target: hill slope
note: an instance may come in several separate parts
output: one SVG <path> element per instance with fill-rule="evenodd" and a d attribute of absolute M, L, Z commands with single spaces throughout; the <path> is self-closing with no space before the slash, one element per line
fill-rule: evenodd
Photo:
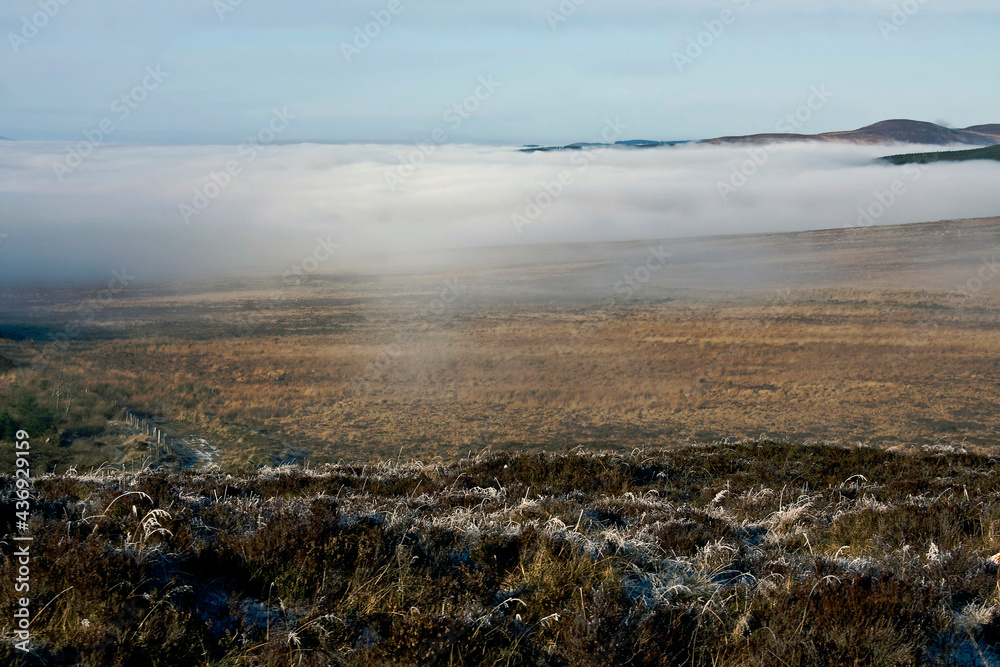
<path fill-rule="evenodd" d="M 1000 141 L 1000 124 L 987 124 L 985 125 L 979 125 L 966 128 L 965 131 L 981 134 Z"/>
<path fill-rule="evenodd" d="M 932 152 L 894 155 L 884 157 L 879 159 L 898 165 L 916 163 L 950 162 L 980 160 L 989 160 L 1000 161 L 1000 146 L 990 146 L 984 148 L 959 151 Z"/>
<path fill-rule="evenodd" d="M 858 143 L 863 144 L 883 144 L 906 143 L 928 145 L 941 145 L 962 144 L 980 146 L 1000 144 L 1000 124 L 979 125 L 964 129 L 951 129 L 934 123 L 904 119 L 882 121 L 856 130 L 831 132 L 818 134 L 766 133 L 726 136 L 703 140 L 697 143 L 721 145 L 726 144 L 760 144 L 813 141 Z M 560 146 L 525 146 L 521 152 L 542 152 L 566 150 L 581 150 L 594 147 L 649 148 L 689 143 L 685 141 L 666 141 L 634 140 L 621 141 L 611 144 L 582 142 Z"/>
<path fill-rule="evenodd" d="M 1000 132 L 995 136 L 991 134 L 993 128 L 1000 128 L 1000 125 L 990 125 L 976 126 L 979 130 L 971 128 L 963 130 L 950 129 L 933 123 L 901 119 L 884 121 L 852 131 L 830 132 L 811 135 L 770 133 L 742 136 L 730 136 L 707 140 L 705 143 L 716 144 L 739 143 L 770 143 L 788 141 L 811 141 L 844 142 L 871 144 L 907 143 L 929 145 L 965 144 L 970 145 L 991 145 L 1000 143 Z"/>

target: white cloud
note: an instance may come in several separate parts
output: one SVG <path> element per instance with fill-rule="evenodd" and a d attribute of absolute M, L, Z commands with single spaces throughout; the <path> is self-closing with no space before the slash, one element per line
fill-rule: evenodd
<path fill-rule="evenodd" d="M 232 146 L 108 146 L 99 148 L 60 184 L 51 165 L 66 158 L 64 143 L 12 142 L 0 146 L 0 232 L 9 235 L 0 249 L 0 280 L 39 280 L 67 276 L 99 275 L 122 265 L 140 267 L 144 277 L 187 276 L 233 272 L 277 271 L 312 251 L 316 238 L 330 236 L 342 246 L 344 260 L 381 252 L 415 252 L 435 248 L 540 242 L 621 240 L 709 234 L 834 228 L 857 224 L 860 208 L 869 208 L 899 179 L 906 191 L 876 221 L 881 224 L 996 215 L 998 206 L 994 185 L 1000 177 L 1000 164 L 988 162 L 936 165 L 920 173 L 872 163 L 874 157 L 901 149 L 823 144 L 784 145 L 724 202 L 718 188 L 751 159 L 746 148 L 694 146 L 638 151 L 523 153 L 507 148 L 450 145 L 440 147 L 415 174 L 392 191 L 385 181 L 414 146 L 318 145 L 268 146 L 250 163 Z M 177 209 L 212 181 L 208 174 L 222 172 L 232 159 L 244 170 L 188 225 Z M 525 212 L 528 200 L 546 202 L 543 184 L 555 182 L 563 171 L 573 181 L 520 235 L 511 217 Z"/>

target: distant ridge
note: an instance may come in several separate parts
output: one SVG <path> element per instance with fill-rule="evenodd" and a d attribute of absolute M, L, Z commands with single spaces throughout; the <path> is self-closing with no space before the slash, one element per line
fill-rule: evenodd
<path fill-rule="evenodd" d="M 708 140 L 704 143 L 716 144 L 739 143 L 768 143 L 784 141 L 811 141 L 846 142 L 864 144 L 880 144 L 903 143 L 930 145 L 940 145 L 959 144 L 982 146 L 994 145 L 1000 142 L 1000 125 L 982 125 L 964 129 L 950 129 L 934 123 L 901 119 L 883 121 L 866 127 L 851 131 L 831 132 L 811 135 L 791 134 L 761 134 L 742 136 L 722 137 Z"/>
<path fill-rule="evenodd" d="M 641 140 L 629 140 L 625 141 L 618 141 L 613 144 L 586 142 L 581 142 L 560 146 L 551 146 L 547 147 L 534 144 L 526 145 L 519 151 L 529 153 L 574 150 L 582 150 L 586 148 L 603 147 L 615 147 L 637 149 L 655 148 L 665 146 L 672 146 L 680 144 L 692 143 L 688 141 L 663 141 Z"/>
<path fill-rule="evenodd" d="M 1000 124 L 989 124 L 985 125 L 979 125 L 966 128 L 966 132 L 972 132 L 990 137 L 1000 141 Z"/>
<path fill-rule="evenodd" d="M 735 144 L 759 144 L 814 141 L 852 143 L 872 145 L 887 144 L 953 145 L 988 146 L 1000 144 L 1000 124 L 985 124 L 962 129 L 952 129 L 934 123 L 904 119 L 882 121 L 856 130 L 815 134 L 773 133 L 717 137 L 697 142 L 716 145 Z M 547 147 L 532 145 L 522 148 L 521 152 L 543 152 L 565 150 L 582 150 L 589 147 L 645 148 L 668 146 L 692 142 L 682 141 L 663 141 L 633 140 L 629 141 L 619 141 L 613 144 L 583 143 Z"/>

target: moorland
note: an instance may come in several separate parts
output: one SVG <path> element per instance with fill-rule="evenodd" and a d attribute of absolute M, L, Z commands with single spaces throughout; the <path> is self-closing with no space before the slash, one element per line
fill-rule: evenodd
<path fill-rule="evenodd" d="M 991 665 L 1000 643 L 1000 511 L 997 464 L 1000 279 L 1000 218 L 811 232 L 442 252 L 422 259 L 385 257 L 327 273 L 169 285 L 134 282 L 110 295 L 88 286 L 35 286 L 4 291 L 0 323 L 0 471 L 14 471 L 13 440 L 20 428 L 31 434 L 32 512 L 18 527 L 15 476 L 0 475 L 4 582 L 17 576 L 11 534 L 31 534 L 32 648 L 20 653 L 7 626 L 0 660 L 19 665 L 663 665 Z M 14 589 L 3 586 L 0 605 L 15 609 Z"/>
<path fill-rule="evenodd" d="M 219 281 L 175 286 L 136 283 L 81 316 L 91 291 L 70 286 L 5 291 L 0 326 L 0 425 L 27 424 L 50 439 L 36 454 L 48 471 L 105 463 L 141 465 L 150 455 L 149 437 L 124 423 L 126 411 L 156 425 L 177 448 L 158 451 L 156 465 L 179 467 L 196 459 L 184 447 L 205 449 L 198 462 L 265 464 L 447 458 L 485 450 L 560 450 L 578 445 L 616 449 L 763 436 L 793 442 L 861 443 L 905 448 L 944 444 L 991 452 L 1000 429 L 997 370 L 1000 365 L 1000 276 L 996 259 L 1000 230 L 997 218 L 785 234 L 730 236 L 626 243 L 494 248 L 424 258 L 434 269 L 386 257 L 345 271 L 297 278 Z"/>

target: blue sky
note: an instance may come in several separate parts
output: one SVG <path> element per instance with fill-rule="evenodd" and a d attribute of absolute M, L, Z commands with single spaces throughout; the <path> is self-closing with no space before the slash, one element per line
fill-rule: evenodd
<path fill-rule="evenodd" d="M 263 0 L 176 0 L 168 3 L 110 0 L 8 0 L 0 9 L 0 136 L 36 140 L 72 140 L 112 119 L 114 142 L 174 144 L 239 143 L 266 124 L 274 108 L 288 108 L 296 117 L 280 141 L 413 142 L 443 127 L 449 141 L 495 144 L 551 143 L 593 139 L 610 117 L 627 122 L 630 138 L 681 139 L 772 130 L 780 117 L 804 103 L 812 86 L 826 85 L 835 97 L 801 129 L 810 132 L 855 128 L 886 118 L 908 117 L 963 126 L 1000 121 L 1000 48 L 1000 3 L 975 0 L 907 0 L 912 11 L 889 35 L 894 3 L 869 0 L 727 0 L 722 2 L 564 1 L 565 21 L 550 25 L 561 4 L 556 0 L 465 1 L 399 0 L 396 14 L 365 47 L 345 58 L 344 49 L 380 10 L 384 19 L 393 1 L 276 3 Z M 444 121 L 445 113 L 475 94 L 482 76 L 500 85 L 456 126 Z M 112 105 L 147 80 L 148 68 L 158 69 L 164 76 L 122 119 Z M 700 34 L 706 46 L 698 57 L 680 68 L 674 59 Z M 35 34 L 25 27 L 47 2 L 52 15 Z M 708 39 L 705 24 L 721 19 L 723 10 L 732 11 L 728 25 Z"/>

